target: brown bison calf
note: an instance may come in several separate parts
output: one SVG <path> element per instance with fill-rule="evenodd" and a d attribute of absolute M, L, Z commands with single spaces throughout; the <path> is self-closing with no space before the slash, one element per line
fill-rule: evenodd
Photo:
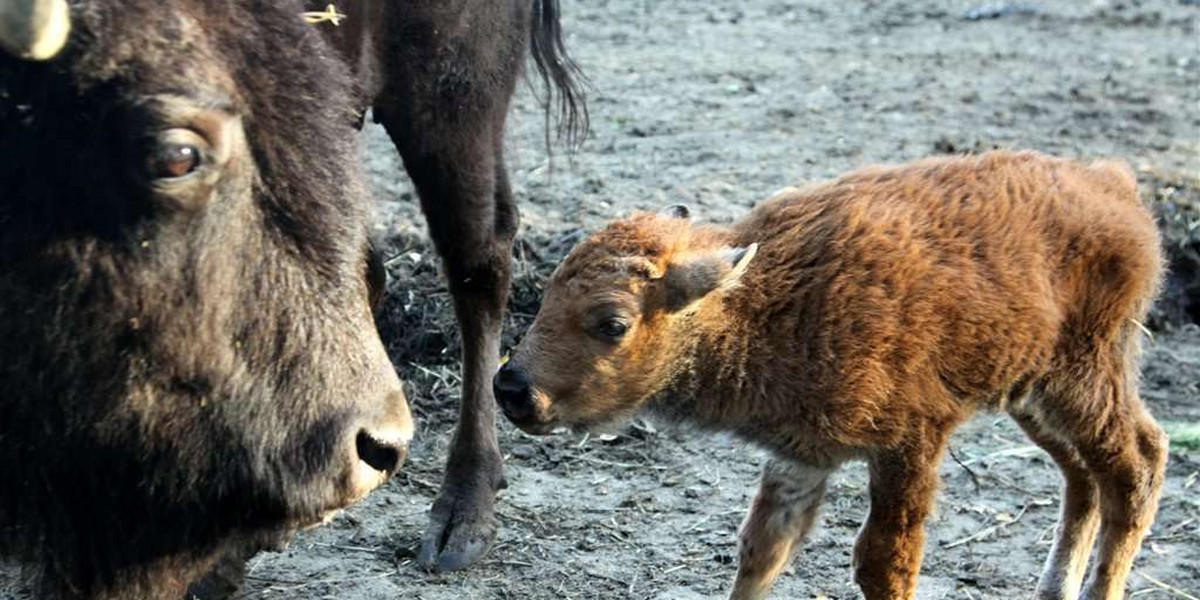
<path fill-rule="evenodd" d="M 555 273 L 532 329 L 493 382 L 503 409 L 523 430 L 540 434 L 559 426 L 591 426 L 627 417 L 641 409 L 713 430 L 733 431 L 774 451 L 741 534 L 740 564 L 732 599 L 762 598 L 812 525 L 830 472 L 846 460 L 863 459 L 869 464 L 871 509 L 855 549 L 856 579 L 868 600 L 912 599 L 921 558 L 924 520 L 933 502 L 937 468 L 951 431 L 979 408 L 1008 412 L 1061 467 L 1066 483 L 1060 527 L 1037 592 L 1040 599 L 1074 599 L 1079 592 L 1091 547 L 1099 531 L 1100 547 L 1084 597 L 1093 600 L 1121 599 L 1131 561 L 1155 514 L 1166 457 L 1164 435 L 1137 397 L 1138 322 L 1155 295 L 1162 269 L 1157 230 L 1136 196 L 1134 179 L 1125 167 L 1110 162 L 1084 166 L 1031 153 L 996 152 L 969 158 L 937 158 L 901 167 L 864 169 L 815 188 L 784 190 L 730 227 L 692 226 L 683 207 L 615 222 L 577 247 Z"/>

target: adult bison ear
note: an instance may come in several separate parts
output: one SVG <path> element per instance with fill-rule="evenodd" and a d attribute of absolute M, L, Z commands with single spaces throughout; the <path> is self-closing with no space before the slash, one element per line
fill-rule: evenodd
<path fill-rule="evenodd" d="M 659 211 L 659 215 L 667 218 L 680 219 L 690 219 L 690 210 L 686 204 L 672 204 Z"/>
<path fill-rule="evenodd" d="M 40 61 L 48 60 L 57 55 L 66 44 L 71 28 L 69 10 L 66 0 L 0 0 L 0 49 L 20 59 Z"/>
<path fill-rule="evenodd" d="M 681 310 L 713 292 L 727 290 L 737 285 L 749 266 L 757 251 L 757 244 L 752 244 L 746 247 L 732 248 L 728 247 L 686 254 L 678 260 L 671 262 L 668 266 L 664 278 L 667 294 L 667 305 L 669 310 Z"/>

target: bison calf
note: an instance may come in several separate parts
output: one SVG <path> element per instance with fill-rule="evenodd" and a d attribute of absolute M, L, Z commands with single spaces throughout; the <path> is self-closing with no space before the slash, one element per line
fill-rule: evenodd
<path fill-rule="evenodd" d="M 731 227 L 692 226 L 682 206 L 615 222 L 574 249 L 550 280 L 541 312 L 513 357 L 495 377 L 496 395 L 509 418 L 529 433 L 612 422 L 642 410 L 709 429 L 734 432 L 774 452 L 741 533 L 740 563 L 732 599 L 762 598 L 812 525 L 830 472 L 848 459 L 869 463 L 871 510 L 854 551 L 856 579 L 868 600 L 912 599 L 922 553 L 923 523 L 933 503 L 938 465 L 951 431 L 978 409 L 1005 411 L 1059 464 L 1066 481 L 1060 526 L 1037 591 L 1040 599 L 1075 599 L 1081 587 L 1090 550 L 1099 532 L 1100 547 L 1084 596 L 1091 600 L 1120 599 L 1132 560 L 1155 514 L 1166 458 L 1164 435 L 1137 397 L 1138 322 L 1155 295 L 1162 269 L 1157 230 L 1135 193 L 1135 180 L 1125 167 L 1108 162 L 1085 166 L 1032 153 L 997 152 L 969 158 L 937 158 L 899 167 L 862 169 L 825 185 L 782 191 Z"/>

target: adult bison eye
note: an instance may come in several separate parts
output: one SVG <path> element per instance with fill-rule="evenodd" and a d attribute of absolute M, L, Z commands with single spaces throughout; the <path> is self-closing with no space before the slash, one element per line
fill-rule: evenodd
<path fill-rule="evenodd" d="M 206 138 L 191 128 L 172 128 L 158 133 L 147 140 L 141 151 L 145 178 L 152 182 L 169 185 L 204 168 L 211 152 L 211 148 Z"/>
<path fill-rule="evenodd" d="M 202 154 L 200 149 L 195 146 L 177 143 L 167 143 L 155 148 L 150 158 L 149 175 L 154 179 L 174 179 L 186 176 L 196 171 L 202 164 Z"/>
<path fill-rule="evenodd" d="M 625 335 L 628 329 L 627 325 L 618 319 L 608 319 L 601 322 L 597 327 L 597 332 L 603 337 L 613 341 L 618 340 Z"/>

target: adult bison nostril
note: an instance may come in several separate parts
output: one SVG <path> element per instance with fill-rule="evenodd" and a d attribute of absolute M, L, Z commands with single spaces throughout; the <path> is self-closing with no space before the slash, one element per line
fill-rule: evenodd
<path fill-rule="evenodd" d="M 373 435 L 366 430 L 360 430 L 356 438 L 356 448 L 359 459 L 376 470 L 390 475 L 398 469 L 405 456 L 407 445 L 402 439 L 386 439 Z"/>

